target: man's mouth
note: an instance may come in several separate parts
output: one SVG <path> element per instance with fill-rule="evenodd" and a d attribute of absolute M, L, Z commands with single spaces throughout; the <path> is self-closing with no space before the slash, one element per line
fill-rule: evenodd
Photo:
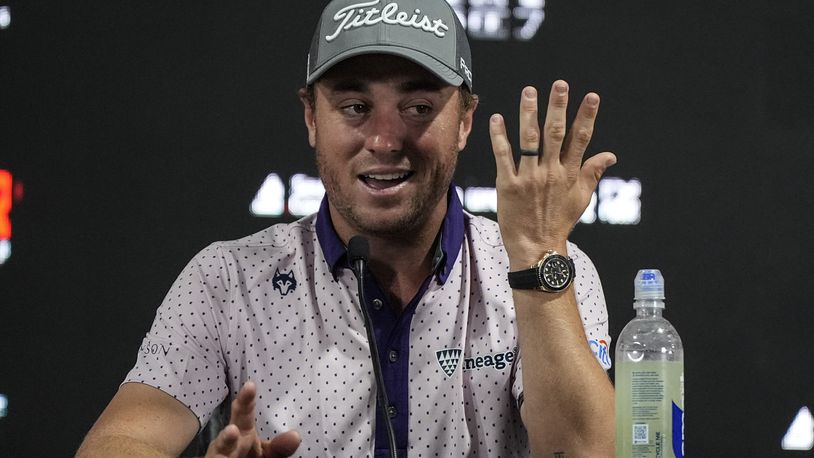
<path fill-rule="evenodd" d="M 378 190 L 390 188 L 398 185 L 408 180 L 415 172 L 410 171 L 405 172 L 368 174 L 360 175 L 359 177 L 367 186 Z"/>

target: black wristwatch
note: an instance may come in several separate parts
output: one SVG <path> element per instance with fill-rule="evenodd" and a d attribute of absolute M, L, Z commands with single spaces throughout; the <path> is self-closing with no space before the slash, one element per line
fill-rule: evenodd
<path fill-rule="evenodd" d="M 535 289 L 548 292 L 559 292 L 568 288 L 573 281 L 575 274 L 574 262 L 570 257 L 558 254 L 556 251 L 548 250 L 543 259 L 528 269 L 514 272 L 509 272 L 508 277 L 510 287 L 516 289 Z"/>

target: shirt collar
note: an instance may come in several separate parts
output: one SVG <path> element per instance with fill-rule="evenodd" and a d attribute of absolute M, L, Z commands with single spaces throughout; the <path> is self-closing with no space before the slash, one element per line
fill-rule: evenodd
<path fill-rule="evenodd" d="M 443 284 L 447 279 L 459 254 L 464 238 L 464 215 L 463 208 L 454 185 L 449 188 L 447 195 L 447 212 L 445 216 L 439 234 L 440 242 L 437 238 L 435 245 L 435 254 L 433 259 L 434 273 L 439 284 Z M 346 248 L 335 231 L 330 214 L 327 197 L 326 195 L 322 200 L 315 222 L 317 238 L 326 260 L 335 275 L 338 267 L 345 268 L 349 267 L 346 254 Z"/>

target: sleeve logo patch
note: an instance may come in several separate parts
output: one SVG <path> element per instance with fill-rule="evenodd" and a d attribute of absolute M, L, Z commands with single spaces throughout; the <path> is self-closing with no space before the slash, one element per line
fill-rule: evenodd
<path fill-rule="evenodd" d="M 599 362 L 603 368 L 607 370 L 611 368 L 611 361 L 609 351 L 608 344 L 605 340 L 591 339 L 588 343 L 594 355 Z"/>

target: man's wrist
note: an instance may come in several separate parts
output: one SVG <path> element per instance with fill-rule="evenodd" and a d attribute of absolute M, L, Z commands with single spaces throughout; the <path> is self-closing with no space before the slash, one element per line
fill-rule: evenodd
<path fill-rule="evenodd" d="M 548 252 L 553 251 L 564 256 L 568 256 L 567 243 L 563 242 L 562 243 L 540 244 L 529 248 L 514 250 L 514 253 L 508 253 L 509 261 L 509 271 L 515 271 L 527 269 L 536 264 L 545 257 Z"/>

